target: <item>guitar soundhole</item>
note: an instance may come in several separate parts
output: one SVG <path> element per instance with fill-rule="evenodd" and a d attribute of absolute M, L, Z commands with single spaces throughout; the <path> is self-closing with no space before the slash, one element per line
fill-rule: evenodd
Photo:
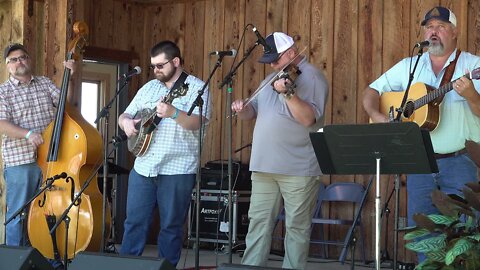
<path fill-rule="evenodd" d="M 410 118 L 412 115 L 414 111 L 414 103 L 410 101 L 408 101 L 405 106 L 404 109 L 403 116 L 406 118 Z"/>

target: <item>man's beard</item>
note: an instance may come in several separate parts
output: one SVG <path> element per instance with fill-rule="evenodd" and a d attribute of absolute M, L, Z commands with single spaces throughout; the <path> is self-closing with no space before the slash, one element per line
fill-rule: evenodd
<path fill-rule="evenodd" d="M 14 72 L 13 73 L 12 71 L 13 75 L 18 76 L 23 76 L 30 75 L 30 68 L 24 65 L 20 66 L 18 66 Z"/>
<path fill-rule="evenodd" d="M 428 48 L 428 52 L 433 55 L 438 56 L 440 56 L 444 54 L 445 50 L 443 43 L 439 42 L 438 43 L 434 43 Z"/>
<path fill-rule="evenodd" d="M 160 74 L 155 77 L 160 81 L 164 83 L 170 81 L 176 72 L 177 68 L 175 66 L 171 71 L 171 72 L 164 74 Z"/>

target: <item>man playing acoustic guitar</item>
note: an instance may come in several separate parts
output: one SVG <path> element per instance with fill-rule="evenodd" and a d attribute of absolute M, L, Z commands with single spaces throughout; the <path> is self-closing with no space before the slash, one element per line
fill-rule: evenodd
<path fill-rule="evenodd" d="M 409 94 L 409 99 L 428 85 L 437 90 L 441 88 L 444 94 L 441 101 L 435 100 L 413 112 L 420 116 L 420 120 L 427 119 L 430 125 L 424 125 L 418 119 L 414 119 L 420 126 L 429 128 L 439 172 L 434 174 L 408 175 L 407 180 L 408 204 L 408 225 L 415 225 L 412 216 L 417 213 L 431 214 L 437 212 L 431 200 L 431 192 L 436 188 L 448 194 L 459 194 L 465 183 L 477 181 L 477 167 L 465 147 L 467 141 L 480 142 L 480 81 L 468 78 L 479 79 L 476 68 L 480 67 L 480 58 L 467 52 L 461 52 L 456 47 L 459 33 L 456 24 L 456 18 L 452 11 L 443 7 L 436 7 L 427 12 L 421 24 L 424 31 L 424 38 L 429 41 L 430 45 L 427 52 L 420 57 Z M 363 99 L 363 107 L 374 122 L 389 122 L 389 115 L 382 108 L 389 93 L 406 89 L 408 83 L 411 64 L 417 61 L 416 57 L 403 59 L 366 88 Z M 440 119 L 423 115 L 428 107 L 432 105 L 433 115 Z M 401 104 L 401 98 L 394 104 L 389 104 L 396 108 Z M 420 262 L 426 258 L 423 254 L 417 254 Z M 463 75 L 469 71 L 475 71 L 475 77 L 471 74 Z"/>

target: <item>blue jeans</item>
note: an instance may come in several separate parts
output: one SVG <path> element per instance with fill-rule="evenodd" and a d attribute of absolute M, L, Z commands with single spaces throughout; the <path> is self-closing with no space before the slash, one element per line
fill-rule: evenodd
<path fill-rule="evenodd" d="M 467 182 L 477 182 L 477 167 L 467 154 L 463 154 L 458 156 L 436 160 L 439 169 L 439 173 L 427 174 L 418 174 L 408 175 L 407 180 L 408 204 L 408 226 L 414 226 L 413 215 L 417 213 L 430 214 L 439 213 L 437 209 L 433 204 L 431 198 L 431 194 L 433 190 L 438 189 L 447 194 L 453 194 L 462 195 L 462 190 Z M 419 262 L 424 261 L 426 257 L 422 252 L 417 254 Z"/>
<path fill-rule="evenodd" d="M 6 216 L 8 219 L 30 199 L 33 197 L 39 188 L 42 181 L 42 174 L 41 170 L 36 163 L 32 163 L 9 167 L 4 169 L 4 176 L 6 183 L 6 187 L 7 191 L 6 196 L 7 209 Z M 26 236 L 25 238 L 20 216 L 18 216 L 9 222 L 6 227 L 6 244 L 9 245 L 16 246 L 25 245 Z M 28 206 L 24 211 L 28 213 Z"/>
<path fill-rule="evenodd" d="M 138 256 L 142 254 L 145 246 L 149 229 L 152 219 L 155 205 L 158 205 L 160 220 L 160 231 L 157 239 L 158 249 L 158 256 L 166 259 L 175 266 L 178 262 L 180 258 L 183 239 L 183 227 L 191 200 L 192 191 L 195 183 L 195 174 L 177 175 L 159 175 L 155 177 L 147 177 L 140 175 L 133 169 L 130 173 L 128 185 L 126 220 L 124 224 L 124 234 L 120 254 L 125 255 L 134 255 Z"/>

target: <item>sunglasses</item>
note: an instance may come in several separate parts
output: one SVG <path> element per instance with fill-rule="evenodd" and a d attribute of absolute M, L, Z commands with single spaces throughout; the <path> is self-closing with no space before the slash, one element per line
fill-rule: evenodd
<path fill-rule="evenodd" d="M 163 69 L 164 66 L 173 60 L 173 59 L 169 60 L 167 62 L 160 64 L 152 64 L 150 65 L 150 69 L 154 70 L 155 68 L 159 69 Z"/>
<path fill-rule="evenodd" d="M 13 57 L 6 60 L 7 65 L 9 63 L 16 63 L 20 61 L 24 62 L 25 61 L 30 57 L 27 55 L 22 55 L 18 57 Z"/>

